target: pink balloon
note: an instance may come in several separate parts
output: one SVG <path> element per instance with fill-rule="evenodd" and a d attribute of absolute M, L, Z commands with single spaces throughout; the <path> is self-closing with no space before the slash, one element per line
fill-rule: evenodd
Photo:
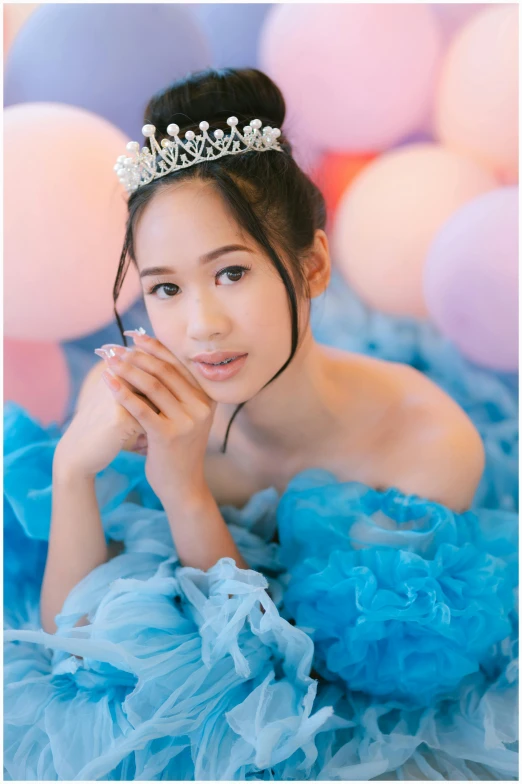
<path fill-rule="evenodd" d="M 322 155 L 321 151 L 317 146 L 298 125 L 285 123 L 285 134 L 292 145 L 292 155 L 302 170 L 309 175 L 314 171 Z"/>
<path fill-rule="evenodd" d="M 66 358 L 60 346 L 56 344 L 40 342 L 28 342 L 4 339 L 4 402 L 13 401 L 24 407 L 29 413 L 43 424 L 61 423 L 65 417 L 70 391 L 70 378 Z"/>
<path fill-rule="evenodd" d="M 498 184 L 492 174 L 474 161 L 437 145 L 421 143 L 393 150 L 370 162 L 351 184 L 342 198 L 337 210 L 332 243 L 335 261 L 353 288 L 368 305 L 385 313 L 425 318 L 427 314 L 422 288 L 422 273 L 427 251 L 440 228 L 456 209 L 480 194 L 496 188 Z"/>
<path fill-rule="evenodd" d="M 4 233 L 4 332 L 9 337 L 25 340 L 58 341 L 77 338 L 102 328 L 113 320 L 112 290 L 122 248 L 127 211 L 125 193 L 113 169 L 117 157 L 125 152 L 127 139 L 121 131 L 97 115 L 75 107 L 58 104 L 28 103 L 7 108 L 4 112 Z M 118 309 L 123 312 L 135 301 L 141 290 L 136 271 L 131 266 L 118 301 Z"/>
<path fill-rule="evenodd" d="M 281 88 L 288 105 L 288 121 L 300 126 L 318 147 L 340 152 L 367 152 L 385 149 L 415 130 L 424 117 L 433 92 L 441 48 L 439 26 L 428 6 L 421 4 L 295 4 L 273 5 L 267 16 L 261 33 L 259 55 L 261 66 Z"/>
<path fill-rule="evenodd" d="M 444 3 L 431 3 L 430 8 L 437 18 L 443 34 L 444 41 L 449 42 L 458 31 L 471 19 L 479 12 L 491 6 L 489 3 Z"/>
<path fill-rule="evenodd" d="M 492 369 L 503 371 L 515 371 L 518 366 L 518 221 L 519 215 L 518 188 L 499 188 L 479 197 L 459 209 L 443 226 L 430 248 L 424 270 L 424 293 L 429 313 L 441 332 L 451 339 L 470 360 Z"/>
<path fill-rule="evenodd" d="M 487 8 L 474 17 L 455 38 L 444 61 L 435 106 L 435 134 L 446 146 L 473 157 L 484 165 L 489 167 L 502 182 L 516 183 L 518 178 L 518 8 L 515 4 Z"/>

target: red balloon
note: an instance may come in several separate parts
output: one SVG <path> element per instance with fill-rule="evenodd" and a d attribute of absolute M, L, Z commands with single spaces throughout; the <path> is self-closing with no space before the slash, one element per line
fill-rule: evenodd
<path fill-rule="evenodd" d="M 315 167 L 311 175 L 312 179 L 321 190 L 326 200 L 328 223 L 332 227 L 336 210 L 341 198 L 357 175 L 364 169 L 366 165 L 377 157 L 377 153 L 372 153 L 353 155 L 355 154 L 329 152 L 323 155 Z"/>
<path fill-rule="evenodd" d="M 30 414 L 44 425 L 63 422 L 66 414 L 71 387 L 68 367 L 65 355 L 59 344 L 52 343 L 20 341 L 4 338 L 4 403 L 12 401 L 24 407 Z"/>

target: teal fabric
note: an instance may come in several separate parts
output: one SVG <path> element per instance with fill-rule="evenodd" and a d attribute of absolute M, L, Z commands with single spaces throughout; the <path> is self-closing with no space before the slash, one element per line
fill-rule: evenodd
<path fill-rule="evenodd" d="M 20 407 L 9 403 L 4 414 L 4 763 L 6 780 L 233 780 L 462 779 L 517 779 L 517 513 L 507 509 L 476 506 L 464 515 L 395 488 L 380 492 L 360 483 L 342 482 L 321 468 L 298 473 L 281 497 L 272 487 L 253 496 L 244 508 L 220 507 L 249 570 L 238 569 L 231 558 L 223 558 L 206 572 L 179 564 L 166 515 L 145 480 L 143 456 L 123 453 L 95 480 L 106 537 L 124 542 L 123 552 L 85 577 L 66 598 L 53 636 L 41 630 L 38 604 L 50 526 L 53 452 L 61 434 L 56 425 L 44 429 Z M 496 498 L 493 479 L 482 497 Z M 83 614 L 91 623 L 74 627 Z"/>

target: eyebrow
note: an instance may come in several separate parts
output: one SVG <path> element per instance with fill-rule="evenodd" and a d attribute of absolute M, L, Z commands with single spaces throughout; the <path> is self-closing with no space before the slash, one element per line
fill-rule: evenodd
<path fill-rule="evenodd" d="M 253 250 L 243 245 L 235 244 L 229 244 L 221 247 L 202 255 L 199 259 L 199 264 L 204 265 L 213 261 L 217 258 L 228 253 L 239 251 L 246 251 L 252 254 Z M 171 274 L 177 272 L 174 268 L 166 266 L 148 267 L 141 271 L 140 275 L 140 279 L 147 276 Z"/>

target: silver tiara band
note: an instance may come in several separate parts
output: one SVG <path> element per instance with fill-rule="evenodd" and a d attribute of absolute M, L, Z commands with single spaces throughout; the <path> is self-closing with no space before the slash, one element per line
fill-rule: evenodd
<path fill-rule="evenodd" d="M 197 135 L 192 131 L 186 131 L 183 141 L 179 136 L 179 126 L 171 123 L 167 128 L 167 134 L 174 139 L 163 139 L 160 146 L 155 137 L 156 127 L 150 124 L 142 126 L 142 134 L 149 139 L 150 147 L 141 147 L 137 141 L 130 141 L 125 148 L 135 157 L 120 155 L 114 167 L 120 181 L 129 193 L 150 182 L 173 172 L 187 168 L 201 162 L 214 160 L 229 155 L 240 154 L 251 150 L 262 151 L 274 150 L 285 152 L 277 140 L 281 134 L 280 129 L 266 126 L 261 129 L 262 124 L 259 119 L 252 119 L 249 125 L 243 128 L 243 135 L 237 130 L 238 121 L 237 117 L 229 117 L 227 123 L 232 130 L 226 135 L 220 128 L 213 131 L 213 140 L 208 132 L 210 123 L 203 121 L 198 124 L 202 133 Z"/>

